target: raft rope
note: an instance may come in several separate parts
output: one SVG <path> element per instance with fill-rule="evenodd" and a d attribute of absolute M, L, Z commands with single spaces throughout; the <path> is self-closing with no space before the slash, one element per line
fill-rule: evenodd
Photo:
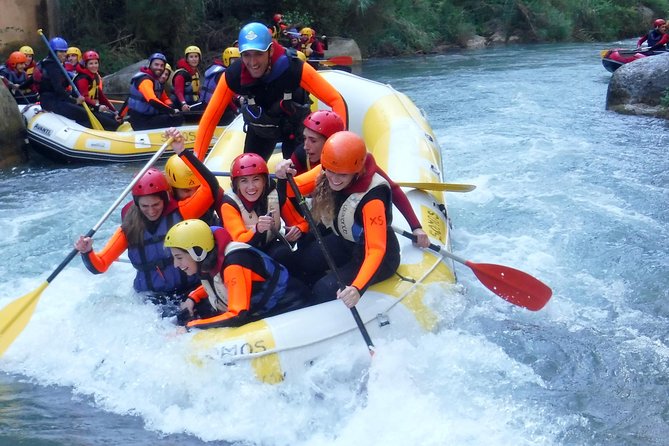
<path fill-rule="evenodd" d="M 241 360 L 253 359 L 269 355 L 292 350 L 318 344 L 334 338 L 343 334 L 358 329 L 353 326 L 347 329 L 339 331 L 328 337 L 311 342 L 303 344 L 268 350 L 262 352 L 243 354 L 245 355 L 236 355 L 229 358 L 224 358 L 231 364 Z M 382 314 L 386 314 L 413 292 L 418 286 L 423 286 L 422 282 L 434 271 L 445 258 L 434 253 L 434 257 L 439 257 L 432 266 L 428 268 L 424 274 L 419 279 L 414 281 L 412 285 L 393 302 Z M 216 360 L 221 360 L 219 356 L 205 354 L 201 355 L 194 354 L 199 359 L 203 359 L 209 357 Z M 368 320 L 371 321 L 377 317 L 377 315 Z M 232 338 L 231 341 L 239 340 Z"/>
<path fill-rule="evenodd" d="M 82 126 L 82 129 L 78 129 L 71 126 L 68 118 L 53 112 L 49 112 L 44 110 L 40 110 L 32 118 L 42 113 L 52 113 L 63 125 L 63 130 L 69 130 L 73 132 L 78 132 L 116 142 L 133 144 L 137 143 L 134 139 L 134 134 L 123 139 L 119 137 L 115 138 L 111 136 L 101 135 L 99 133 L 94 133 L 92 130 Z M 165 142 L 158 143 L 154 143 L 150 141 L 145 142 L 141 142 L 141 145 L 159 147 Z M 104 132 L 111 134 L 115 134 L 116 132 L 104 130 Z M 215 145 L 216 139 L 215 137 L 211 139 Z M 149 133 L 143 133 L 148 137 L 149 137 Z M 139 131 L 132 131 L 136 133 Z"/>

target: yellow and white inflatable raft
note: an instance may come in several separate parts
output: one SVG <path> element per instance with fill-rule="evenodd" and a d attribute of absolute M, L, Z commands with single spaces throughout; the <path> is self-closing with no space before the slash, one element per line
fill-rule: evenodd
<path fill-rule="evenodd" d="M 19 106 L 25 119 L 28 136 L 31 146 L 44 155 L 57 161 L 66 162 L 131 162 L 148 160 L 166 140 L 163 134 L 166 128 L 137 131 L 104 131 L 94 130 L 83 126 L 70 119 L 54 113 L 42 111 L 39 105 Z M 195 140 L 197 125 L 187 125 L 179 128 L 186 140 L 186 146 L 192 148 Z M 222 134 L 224 127 L 217 127 L 213 140 Z"/>
<path fill-rule="evenodd" d="M 267 318 L 238 328 L 223 328 L 198 331 L 192 335 L 192 358 L 206 366 L 207 361 L 222 361 L 227 364 L 247 364 L 261 381 L 276 382 L 308 364 L 331 348 L 366 348 L 349 309 L 338 300 Z M 397 182 L 441 182 L 441 161 L 439 145 L 427 121 L 410 99 L 389 86 L 339 71 L 330 71 L 320 73 L 341 92 L 348 105 L 350 130 L 362 135 L 378 164 Z M 406 330 L 433 330 L 440 318 L 427 304 L 426 291 L 431 283 L 455 283 L 453 264 L 437 254 L 414 247 L 408 239 L 399 236 L 402 252 L 402 261 L 396 276 L 371 287 L 356 306 L 372 340 L 383 337 L 387 332 L 398 331 L 399 336 L 406 334 Z M 412 189 L 404 189 L 425 230 L 431 238 L 449 247 L 449 225 L 443 193 Z M 227 172 L 233 159 L 242 151 L 244 138 L 242 119 L 237 117 L 225 130 L 204 163 L 213 171 Z M 396 208 L 393 219 L 395 225 L 408 229 L 408 225 Z M 229 187 L 229 179 L 220 177 L 223 187 Z M 318 104 L 319 108 L 326 108 L 325 104 Z"/>

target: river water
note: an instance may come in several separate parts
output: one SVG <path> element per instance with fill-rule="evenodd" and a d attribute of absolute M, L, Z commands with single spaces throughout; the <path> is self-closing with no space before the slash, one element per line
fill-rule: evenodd
<path fill-rule="evenodd" d="M 466 267 L 457 268 L 463 292 L 445 292 L 440 331 L 413 339 L 377 340 L 378 352 L 369 366 L 365 346 L 342 346 L 300 380 L 269 387 L 227 368 L 194 373 L 183 363 L 184 340 L 171 337 L 172 327 L 131 292 L 129 266 L 121 264 L 102 276 L 90 276 L 77 259 L 47 288 L 29 325 L 0 361 L 0 445 L 173 445 L 229 444 L 300 445 L 481 445 L 664 445 L 669 437 L 669 263 L 667 259 L 669 178 L 665 120 L 617 115 L 603 110 L 609 75 L 599 62 L 600 44 L 522 46 L 408 59 L 365 62 L 364 76 L 392 84 L 424 109 L 443 148 L 445 181 L 477 184 L 475 192 L 449 195 L 455 253 L 474 261 L 514 266 L 538 277 L 554 288 L 554 297 L 544 310 L 535 313 L 510 305 L 481 286 Z M 90 229 L 129 180 L 136 167 L 122 166 L 61 167 L 35 160 L 26 166 L 0 173 L 0 306 L 37 287 L 64 257 L 76 235 Z M 117 215 L 98 232 L 98 248 L 118 223 Z"/>

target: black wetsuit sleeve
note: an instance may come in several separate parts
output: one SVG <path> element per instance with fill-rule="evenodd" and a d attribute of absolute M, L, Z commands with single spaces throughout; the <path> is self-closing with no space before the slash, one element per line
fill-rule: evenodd
<path fill-rule="evenodd" d="M 91 251 L 85 253 L 81 253 L 81 257 L 85 267 L 86 267 L 88 271 L 94 274 L 100 274 L 103 272 L 98 271 L 92 263 L 90 259 L 90 255 Z"/>

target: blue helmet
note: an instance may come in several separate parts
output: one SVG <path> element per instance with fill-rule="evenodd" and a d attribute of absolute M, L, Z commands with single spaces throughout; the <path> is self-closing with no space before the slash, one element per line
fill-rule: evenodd
<path fill-rule="evenodd" d="M 67 51 L 69 46 L 66 40 L 61 37 L 52 37 L 49 42 L 49 46 L 55 51 Z"/>
<path fill-rule="evenodd" d="M 272 36 L 271 32 L 263 23 L 253 22 L 244 26 L 240 31 L 238 40 L 240 53 L 250 50 L 255 50 L 264 52 L 267 51 L 272 43 Z"/>
<path fill-rule="evenodd" d="M 166 63 L 167 63 L 167 60 L 165 55 L 161 53 L 157 52 L 152 54 L 148 57 L 149 62 L 149 66 L 153 60 L 157 59 L 161 60 Z"/>

